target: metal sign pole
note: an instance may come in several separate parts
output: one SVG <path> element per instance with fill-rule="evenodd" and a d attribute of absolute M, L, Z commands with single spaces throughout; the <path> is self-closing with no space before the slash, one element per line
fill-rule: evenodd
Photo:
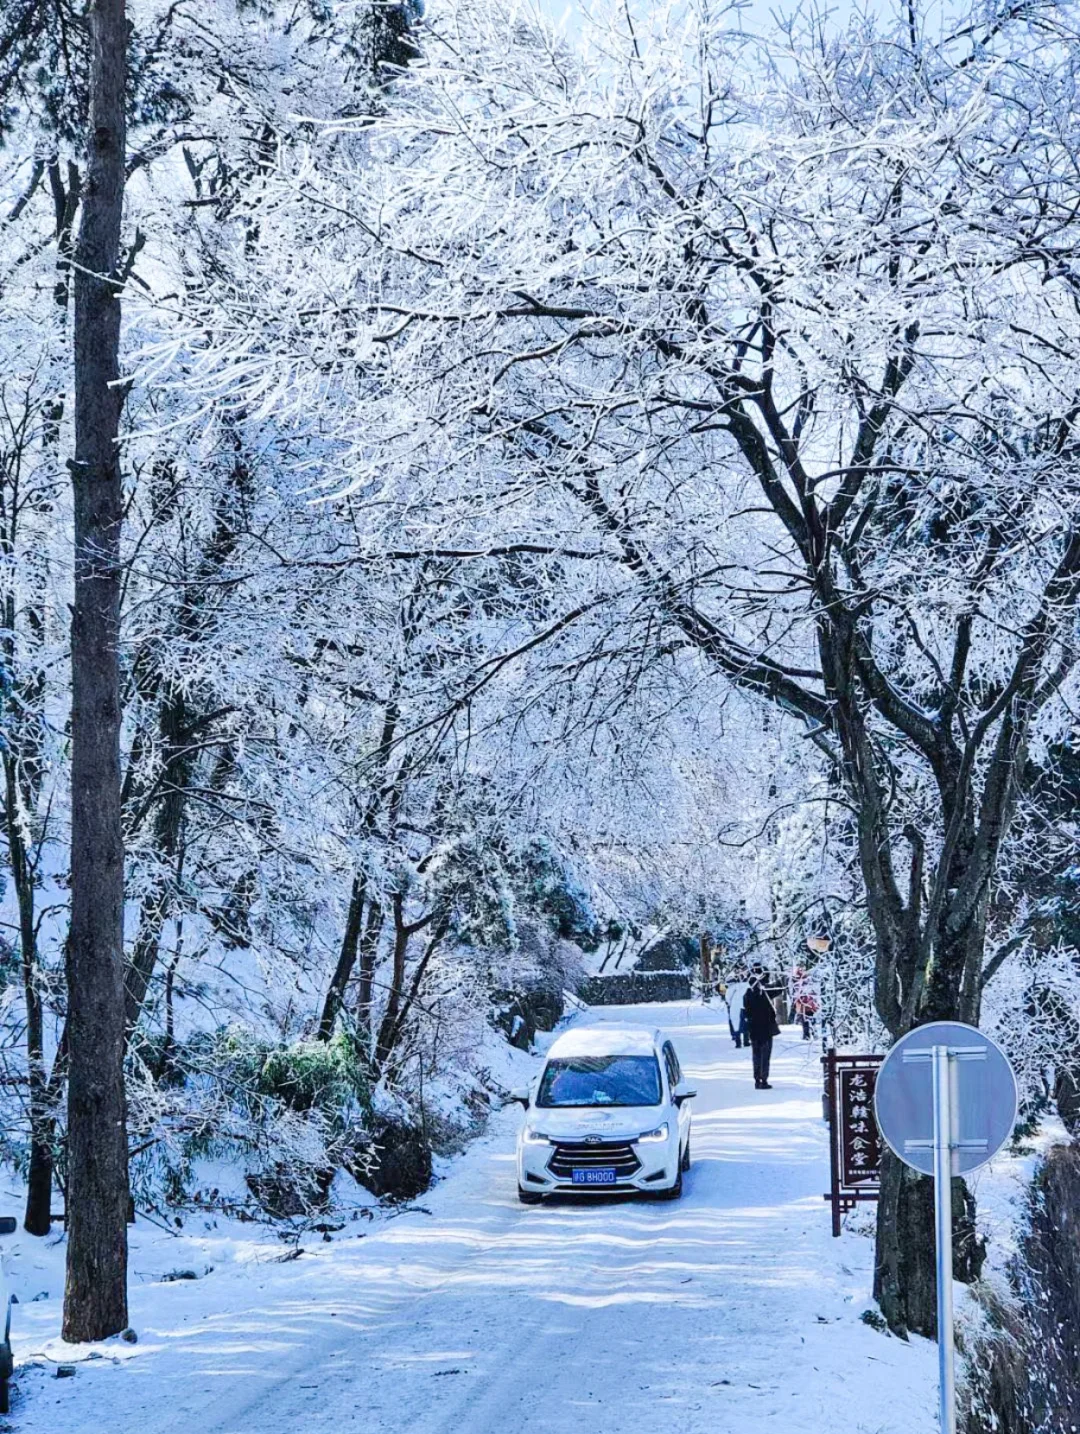
<path fill-rule="evenodd" d="M 955 1366 L 953 1296 L 952 1181 L 953 1153 L 955 1143 L 952 1053 L 947 1045 L 934 1045 L 932 1049 L 933 1071 L 935 1214 L 936 1232 L 940 1422 L 941 1434 L 956 1434 Z"/>
<path fill-rule="evenodd" d="M 974 1027 L 960 1022 L 936 1021 L 914 1028 L 896 1042 L 878 1072 L 874 1096 L 879 1131 L 893 1152 L 912 1169 L 934 1178 L 941 1434 L 956 1434 L 952 1234 L 952 1179 L 978 1169 L 1002 1149 L 1014 1128 L 1018 1107 L 1017 1081 L 1007 1057 L 997 1044 Z"/>

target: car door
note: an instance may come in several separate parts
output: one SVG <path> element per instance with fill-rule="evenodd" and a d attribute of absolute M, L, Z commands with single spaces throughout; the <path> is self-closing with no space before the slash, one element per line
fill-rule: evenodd
<path fill-rule="evenodd" d="M 682 1072 L 672 1043 L 669 1041 L 664 1044 L 663 1051 L 665 1067 L 672 1099 L 676 1088 L 682 1080 Z M 689 1102 L 685 1102 L 676 1110 L 680 1137 L 680 1147 L 685 1148 L 691 1117 Z"/>

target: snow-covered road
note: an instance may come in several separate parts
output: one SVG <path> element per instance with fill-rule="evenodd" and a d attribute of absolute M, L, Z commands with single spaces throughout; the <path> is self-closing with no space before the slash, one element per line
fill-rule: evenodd
<path fill-rule="evenodd" d="M 516 1202 L 513 1145 L 519 1111 L 506 1109 L 418 1207 L 374 1227 L 362 1223 L 289 1263 L 271 1263 L 264 1243 L 246 1263 L 228 1262 L 199 1281 L 162 1284 L 142 1265 L 164 1268 L 161 1245 L 136 1246 L 131 1316 L 140 1344 L 102 1347 L 105 1357 L 82 1364 L 76 1379 L 56 1380 L 48 1364 L 24 1372 L 13 1427 L 41 1434 L 492 1434 L 622 1434 L 635 1426 L 657 1434 L 731 1434 L 765 1426 L 793 1434 L 930 1434 L 934 1427 L 934 1347 L 885 1337 L 858 1320 L 869 1293 L 872 1240 L 857 1235 L 829 1238 L 818 1050 L 785 1033 L 774 1061 L 772 1092 L 754 1091 L 747 1052 L 734 1051 L 719 1011 L 693 1005 L 609 1009 L 601 1017 L 663 1025 L 695 1087 L 692 1168 L 681 1203 L 571 1202 L 524 1208 Z M 56 1300 L 18 1308 L 21 1350 L 57 1353 Z M 201 1246 L 214 1259 L 213 1234 Z"/>

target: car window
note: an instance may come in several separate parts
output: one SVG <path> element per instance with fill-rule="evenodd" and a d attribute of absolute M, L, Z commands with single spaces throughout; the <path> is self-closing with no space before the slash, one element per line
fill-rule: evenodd
<path fill-rule="evenodd" d="M 672 1091 L 678 1085 L 682 1077 L 678 1060 L 673 1047 L 669 1042 L 664 1045 L 664 1056 L 670 1084 Z"/>
<path fill-rule="evenodd" d="M 655 1056 L 585 1056 L 550 1060 L 545 1068 L 535 1103 L 540 1108 L 600 1106 L 650 1106 L 660 1104 L 662 1095 L 659 1067 Z"/>

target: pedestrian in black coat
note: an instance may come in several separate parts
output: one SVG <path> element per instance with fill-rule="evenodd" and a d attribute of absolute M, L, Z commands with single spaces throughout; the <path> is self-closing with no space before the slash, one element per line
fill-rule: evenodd
<path fill-rule="evenodd" d="M 772 1089 L 768 1080 L 773 1040 L 780 1032 L 774 1007 L 764 987 L 764 971 L 756 970 L 743 999 L 743 1008 L 752 1046 L 755 1089 Z"/>

